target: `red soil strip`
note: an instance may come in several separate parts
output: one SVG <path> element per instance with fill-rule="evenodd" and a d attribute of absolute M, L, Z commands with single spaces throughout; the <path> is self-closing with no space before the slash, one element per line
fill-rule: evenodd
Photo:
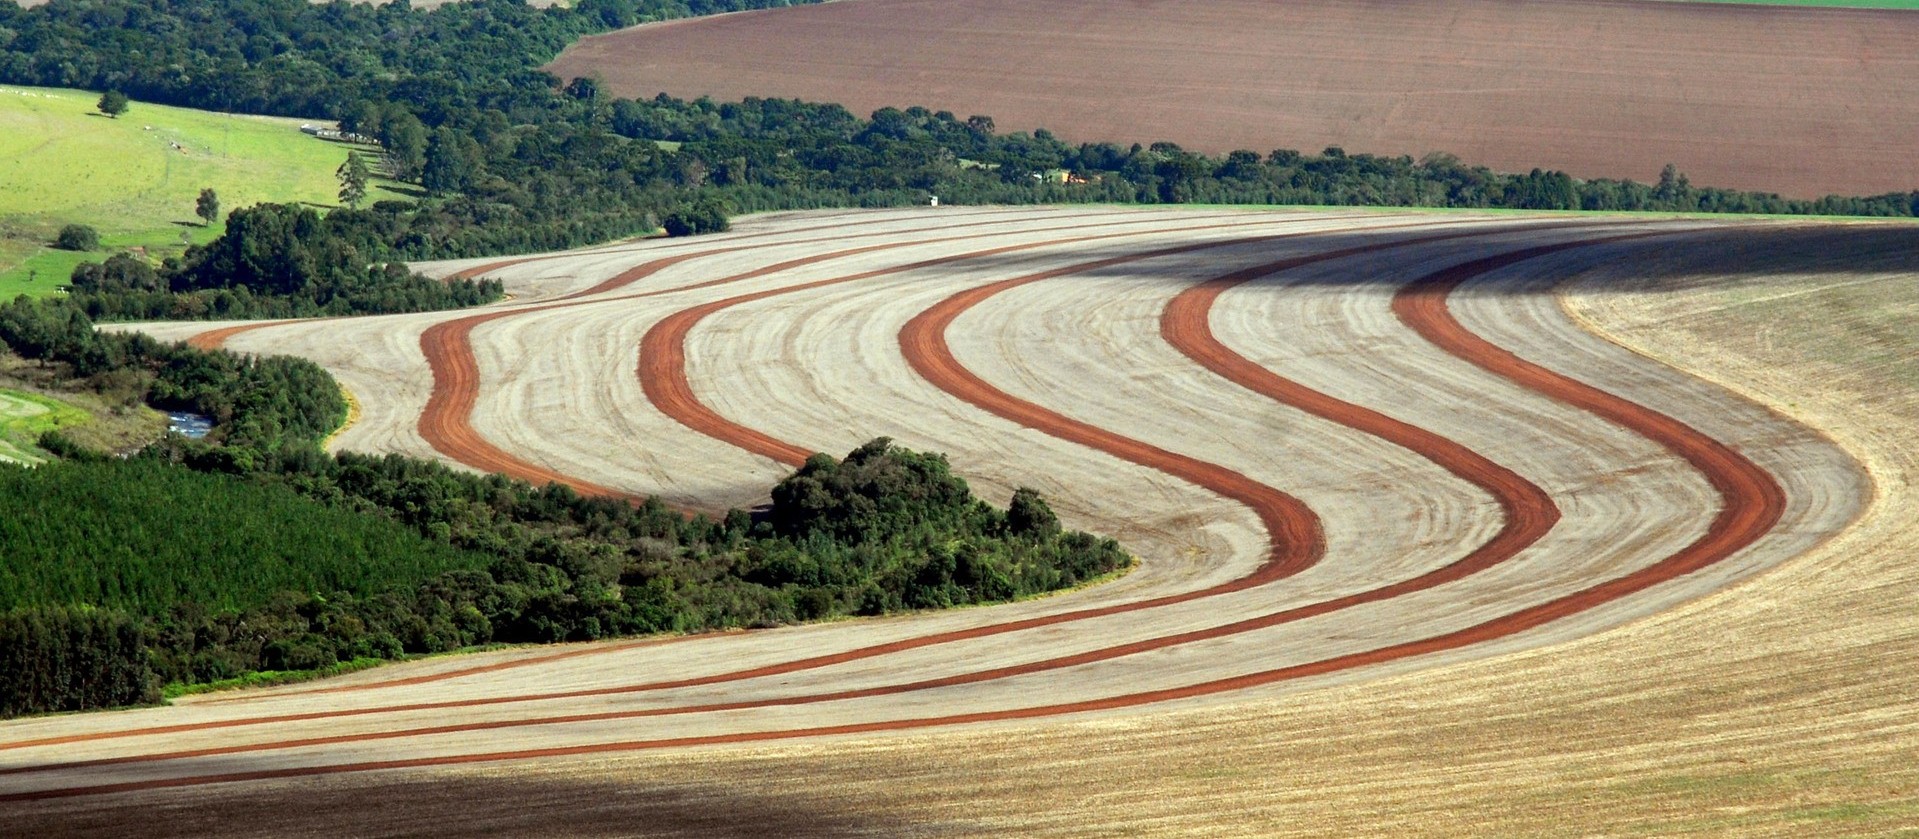
<path fill-rule="evenodd" d="M 1048 128 L 1070 142 L 1173 142 L 1212 153 L 1329 147 L 1389 156 L 1452 152 L 1468 163 L 1521 173 L 1542 166 L 1586 178 L 1656 179 L 1663 164 L 1676 163 L 1696 184 L 1778 192 L 1795 197 L 1900 192 L 1919 185 L 1919 13 L 1896 11 L 1598 0 L 1426 0 L 1419 2 L 1220 0 L 1184 3 L 1094 0 L 862 0 L 648 25 L 581 40 L 545 68 L 562 79 L 594 75 L 621 97 L 783 97 L 842 103 L 858 115 L 889 105 L 991 115 L 1002 130 Z"/>
<path fill-rule="evenodd" d="M 1662 444 L 1705 474 L 1725 502 L 1704 535 L 1684 548 L 1654 564 L 1590 588 L 1451 633 L 1289 667 L 1177 687 L 1092 700 L 996 711 L 774 731 L 748 732 L 448 756 L 224 773 L 0 795 L 0 802 L 57 798 L 239 781 L 303 777 L 335 773 L 424 767 L 843 735 L 1027 719 L 1132 707 L 1248 688 L 1455 649 L 1514 635 L 1610 602 L 1710 566 L 1755 542 L 1778 522 L 1786 502 L 1784 491 L 1771 475 L 1729 447 L 1668 416 L 1524 360 L 1470 332 L 1451 315 L 1445 299 L 1465 281 L 1530 259 L 1573 248 L 1658 234 L 1638 234 L 1535 247 L 1438 271 L 1403 289 L 1394 299 L 1394 310 L 1404 324 L 1441 348 L 1519 385 L 1609 420 Z M 447 727 L 450 732 L 485 728 L 481 725 Z"/>
<path fill-rule="evenodd" d="M 250 323 L 220 328 L 200 333 L 188 338 L 185 343 L 194 348 L 208 351 L 222 348 L 228 339 L 235 335 L 267 327 L 293 322 L 289 320 L 275 320 Z"/>

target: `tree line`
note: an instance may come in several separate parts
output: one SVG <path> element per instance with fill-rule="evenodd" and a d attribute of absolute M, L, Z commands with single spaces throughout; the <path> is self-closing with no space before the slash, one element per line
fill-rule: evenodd
<path fill-rule="evenodd" d="M 1046 131 L 999 132 L 990 117 L 886 107 L 863 119 L 836 105 L 752 98 L 736 103 L 611 97 L 593 79 L 556 80 L 536 68 L 584 33 L 667 17 L 779 5 L 753 1 L 677 3 L 601 0 L 535 10 L 516 0 L 474 0 L 421 11 L 404 4 L 309 3 L 299 0 L 54 0 L 28 10 L 0 4 L 0 82 L 123 90 L 150 101 L 205 108 L 340 119 L 344 129 L 379 141 L 381 173 L 420 186 L 419 202 L 375 201 L 368 209 L 334 211 L 327 225 L 369 262 L 496 255 L 590 244 L 661 229 L 682 235 L 723 228 L 728 213 L 834 206 L 898 206 L 939 196 L 944 203 L 1127 202 L 1362 205 L 1485 208 L 1686 211 L 1910 216 L 1919 210 L 1919 192 L 1809 200 L 1696 186 L 1670 167 L 1649 183 L 1606 179 L 1582 180 L 1558 171 L 1500 173 L 1438 153 L 1421 158 L 1276 149 L 1205 155 L 1171 144 L 1067 143 Z"/>
<path fill-rule="evenodd" d="M 72 300 L 88 317 L 98 320 L 250 319 L 361 315 L 425 311 L 476 305 L 500 299 L 504 289 L 498 281 L 461 279 L 442 281 L 415 274 L 398 261 L 375 261 L 390 249 L 371 232 L 379 228 L 358 211 L 340 210 L 322 216 L 309 207 L 267 203 L 232 211 L 222 235 L 156 267 L 125 253 L 113 256 L 101 263 L 83 263 L 74 269 L 68 286 Z"/>

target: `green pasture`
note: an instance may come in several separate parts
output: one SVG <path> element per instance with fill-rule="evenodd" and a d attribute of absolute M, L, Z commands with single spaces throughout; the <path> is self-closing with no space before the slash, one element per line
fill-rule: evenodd
<path fill-rule="evenodd" d="M 216 236 L 219 227 L 202 227 L 194 209 L 200 189 L 212 187 L 221 199 L 221 213 L 262 201 L 305 202 L 330 206 L 338 202 L 335 169 L 345 160 L 349 147 L 298 132 L 303 120 L 232 115 L 134 102 L 117 120 L 96 113 L 97 92 L 0 85 L 0 297 L 51 294 L 81 260 L 97 260 L 122 249 L 143 248 L 155 259 Z M 101 233 L 103 251 L 78 255 L 46 247 L 63 224 L 88 223 Z"/>
<path fill-rule="evenodd" d="M 12 462 L 33 465 L 44 461 L 33 444 L 44 432 L 85 423 L 92 418 L 87 412 L 49 398 L 0 388 L 0 462 Z"/>

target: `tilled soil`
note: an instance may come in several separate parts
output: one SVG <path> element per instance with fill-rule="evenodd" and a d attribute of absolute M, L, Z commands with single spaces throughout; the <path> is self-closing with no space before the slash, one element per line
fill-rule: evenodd
<path fill-rule="evenodd" d="M 1046 128 L 1072 142 L 1148 143 L 1165 140 L 1203 151 L 1341 148 L 1386 156 L 1449 152 L 1468 163 L 1502 170 L 1561 169 L 1577 177 L 1656 180 L 1663 165 L 1673 163 L 1697 185 L 1766 191 L 1802 198 L 1909 191 L 1919 187 L 1919 13 L 1621 0 L 1438 0 L 1434 2 L 1065 0 L 848 0 L 834 3 L 650 25 L 583 39 L 546 68 L 561 79 L 594 75 L 623 97 L 788 97 L 841 103 L 860 116 L 889 105 L 992 116 L 1001 130 Z"/>
<path fill-rule="evenodd" d="M 1020 484 L 1043 490 L 1070 525 L 1121 536 L 1143 567 L 1119 582 L 1025 604 L 768 631 L 516 651 L 395 666 L 320 683 L 208 698 L 171 708 L 19 721 L 0 726 L 0 802 L 50 826 L 73 825 L 89 806 L 130 807 L 300 782 L 317 790 L 469 764 L 530 768 L 623 754 L 681 767 L 680 756 L 751 743 L 862 750 L 925 743 L 896 731 L 1082 732 L 1103 749 L 1148 749 L 1163 740 L 1086 733 L 1150 726 L 1161 710 L 1271 702 L 1310 705 L 1335 690 L 1390 702 L 1396 674 L 1435 671 L 1600 633 L 1754 577 L 1828 541 L 1861 515 L 1872 489 L 1850 457 L 1826 438 L 1760 405 L 1592 336 L 1563 313 L 1552 288 L 1565 278 L 1702 249 L 1723 259 L 1694 270 L 1763 272 L 1791 236 L 1829 228 L 1756 223 L 1385 214 L 1031 208 L 903 211 L 749 219 L 732 235 L 607 247 L 495 266 L 516 300 L 480 311 L 283 324 L 221 334 L 237 350 L 306 353 L 331 367 L 359 394 L 364 416 L 335 445 L 408 451 L 624 495 L 658 493 L 691 509 L 753 503 L 804 452 L 846 450 L 878 434 L 949 453 L 958 469 L 996 501 Z M 150 330 L 176 338 L 231 326 L 169 323 Z M 871 820 L 885 834 L 942 819 Z M 1008 812 L 965 819 L 974 833 L 1013 818 Z M 1460 712 L 1484 723 L 1500 715 L 1484 707 Z"/>

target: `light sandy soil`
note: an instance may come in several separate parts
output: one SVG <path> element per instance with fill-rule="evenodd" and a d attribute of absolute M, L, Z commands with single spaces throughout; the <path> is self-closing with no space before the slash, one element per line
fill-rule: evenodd
<path fill-rule="evenodd" d="M 976 834 L 1513 832 L 1825 829 L 1847 833 L 1914 819 L 1911 570 L 1910 498 L 1915 228 L 1457 216 L 1037 209 L 853 214 L 833 242 L 805 214 L 749 223 L 725 237 L 631 245 L 498 269 L 525 301 L 490 311 L 270 326 L 230 336 L 235 348 L 313 353 L 346 378 L 364 406 L 361 441 L 434 451 L 415 425 L 436 386 L 419 338 L 437 324 L 472 318 L 472 416 L 442 418 L 503 455 L 625 492 L 661 491 L 694 504 L 753 502 L 783 469 L 779 446 L 841 451 L 876 433 L 945 452 L 989 496 L 1026 483 L 1045 490 L 1071 524 L 1123 535 L 1144 566 L 1122 582 L 1013 606 L 700 638 L 530 650 L 422 662 L 160 709 L 19 721 L 0 726 L 0 811 L 31 829 L 99 830 L 130 823 L 181 834 L 338 832 Z M 1487 554 L 1520 520 L 1530 484 L 1558 518 L 1498 557 Z M 1579 315 L 1601 319 L 1648 359 L 1581 330 L 1550 289 L 1570 277 Z M 647 382 L 683 377 L 687 404 L 649 400 Z M 685 340 L 679 358 L 648 366 L 649 335 Z M 1178 314 L 1207 279 L 1233 277 L 1190 318 Z M 1750 513 L 1762 531 L 1702 555 Z M 1458 350 L 1481 337 L 1513 353 Z M 1652 359 L 1721 380 L 1750 400 Z M 1686 557 L 1705 557 L 1691 574 L 1665 575 Z M 1688 454 L 1711 437 L 1732 448 Z"/>
<path fill-rule="evenodd" d="M 561 79 L 597 74 L 622 97 L 787 97 L 843 104 L 860 116 L 889 105 L 992 116 L 1001 130 L 1047 128 L 1070 142 L 1150 143 L 1165 140 L 1212 153 L 1287 148 L 1316 152 L 1329 145 L 1387 156 L 1450 152 L 1468 163 L 1508 171 L 1560 169 L 1582 178 L 1656 179 L 1665 163 L 1675 163 L 1696 184 L 1776 192 L 1795 197 L 1875 194 L 1919 188 L 1919 140 L 1907 127 L 1919 122 L 1919 13 L 1900 11 L 1590 0 L 1429 0 L 1417 3 L 1337 0 L 1166 2 L 1155 0 L 850 0 L 637 27 L 577 42 L 546 68 Z"/>

